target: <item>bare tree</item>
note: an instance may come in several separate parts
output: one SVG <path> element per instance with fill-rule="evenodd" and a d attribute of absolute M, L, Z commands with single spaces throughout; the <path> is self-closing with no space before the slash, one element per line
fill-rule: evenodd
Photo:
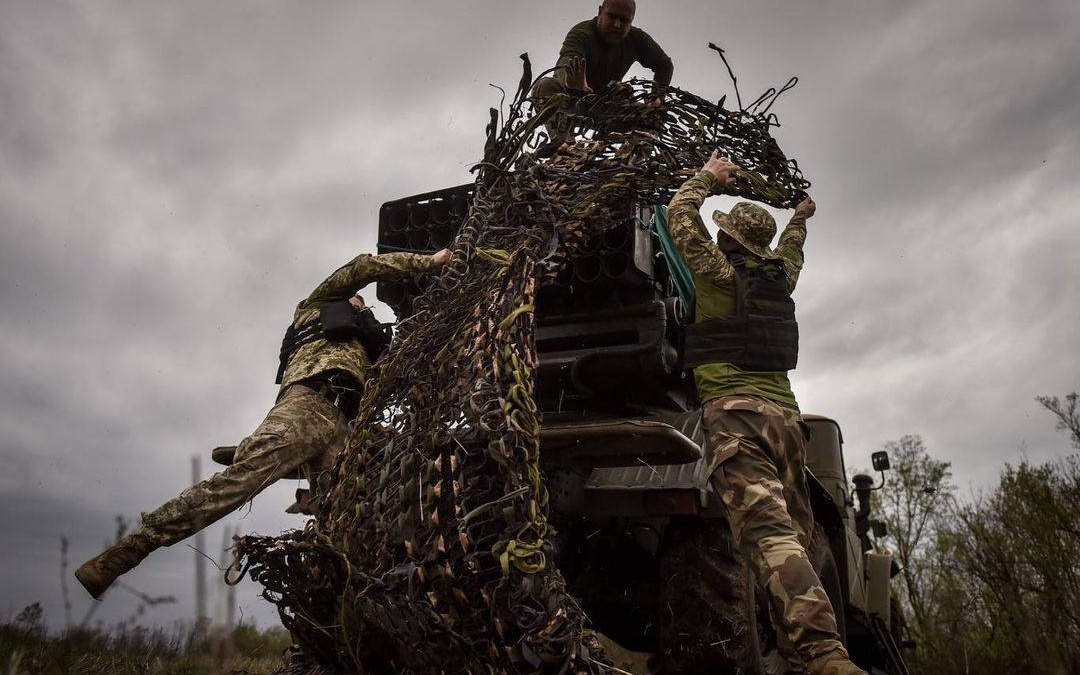
<path fill-rule="evenodd" d="M 1073 447 L 1080 449 L 1080 411 L 1078 411 L 1078 395 L 1075 391 L 1066 395 L 1063 401 L 1055 396 L 1039 396 L 1035 399 L 1045 408 L 1057 417 L 1057 429 L 1069 431 Z"/>
<path fill-rule="evenodd" d="M 907 435 L 896 441 L 888 441 L 882 448 L 889 452 L 892 468 L 887 483 L 881 491 L 881 508 L 889 533 L 886 541 L 892 544 L 901 567 L 903 598 L 917 623 L 925 621 L 930 611 L 927 605 L 927 591 L 935 578 L 938 561 L 934 554 L 939 524 L 948 514 L 954 499 L 955 487 L 951 481 L 952 475 L 949 462 L 937 460 L 930 456 L 920 436 Z"/>

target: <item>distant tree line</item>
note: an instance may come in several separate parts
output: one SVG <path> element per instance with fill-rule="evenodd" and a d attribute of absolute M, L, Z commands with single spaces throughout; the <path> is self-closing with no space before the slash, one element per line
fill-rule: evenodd
<path fill-rule="evenodd" d="M 996 674 L 1061 675 L 1080 673 L 1080 453 L 1080 420 L 1075 392 L 1064 397 L 1038 397 L 1038 403 L 1055 416 L 1058 428 L 1068 433 L 1074 451 L 1062 459 L 1038 465 L 1024 459 L 1004 467 L 995 487 L 969 498 L 959 499 L 949 463 L 933 458 L 918 435 L 886 443 L 893 469 L 880 493 L 881 512 L 890 532 L 879 544 L 892 549 L 900 566 L 896 590 L 907 619 L 907 629 L 916 646 L 908 658 L 911 672 L 926 675 Z"/>

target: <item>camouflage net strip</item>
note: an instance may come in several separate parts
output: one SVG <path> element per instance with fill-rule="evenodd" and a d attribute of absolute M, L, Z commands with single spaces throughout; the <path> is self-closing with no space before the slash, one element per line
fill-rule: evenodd
<path fill-rule="evenodd" d="M 578 602 L 565 591 L 548 526 L 548 496 L 540 468 L 539 415 L 534 402 L 536 292 L 575 252 L 583 237 L 628 214 L 632 206 L 661 203 L 717 149 L 743 167 L 733 192 L 775 206 L 793 206 L 807 185 L 794 161 L 786 160 L 768 133 L 773 119 L 727 109 L 671 87 L 659 106 L 644 106 L 652 85 L 637 80 L 591 95 L 535 101 L 528 98 L 528 61 L 525 78 L 503 121 L 493 108 L 470 209 L 452 245 L 453 259 L 439 275 L 428 280 L 412 316 L 400 323 L 392 350 L 372 368 L 353 435 L 329 478 L 321 486 L 323 513 L 303 530 L 276 537 L 244 537 L 237 544 L 237 561 L 261 584 L 304 652 L 331 673 L 591 673 L 609 671 Z M 547 139 L 539 127 L 557 114 L 564 115 L 578 140 L 545 161 L 529 152 Z"/>

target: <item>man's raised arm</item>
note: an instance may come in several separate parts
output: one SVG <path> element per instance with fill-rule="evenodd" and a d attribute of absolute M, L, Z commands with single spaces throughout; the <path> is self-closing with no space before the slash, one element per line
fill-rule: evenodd
<path fill-rule="evenodd" d="M 816 205 L 810 197 L 806 198 L 798 204 L 788 224 L 780 235 L 775 251 L 784 259 L 787 273 L 789 291 L 793 291 L 804 263 L 804 256 L 803 249 L 807 234 L 806 222 L 816 212 Z"/>
<path fill-rule="evenodd" d="M 719 188 L 732 183 L 731 173 L 738 168 L 734 163 L 718 158 L 715 150 L 709 160 L 695 176 L 687 180 L 676 193 L 669 205 L 668 214 L 668 226 L 677 249 L 692 270 L 719 285 L 733 278 L 734 270 L 731 264 L 708 233 L 699 215 L 700 206 L 708 196 Z"/>

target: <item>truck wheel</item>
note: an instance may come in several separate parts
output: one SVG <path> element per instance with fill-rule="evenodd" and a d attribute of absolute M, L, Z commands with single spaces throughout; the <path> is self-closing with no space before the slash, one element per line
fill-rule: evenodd
<path fill-rule="evenodd" d="M 847 646 L 846 616 L 843 589 L 837 564 L 824 529 L 820 523 L 816 523 L 812 534 L 810 549 L 808 553 L 812 564 L 832 605 L 841 642 Z"/>
<path fill-rule="evenodd" d="M 756 596 L 758 610 L 754 618 L 756 622 L 755 629 L 762 670 L 767 675 L 786 675 L 805 671 L 786 636 L 781 634 L 773 622 L 768 600 L 763 591 L 755 586 L 750 589 Z M 841 641 L 846 645 L 846 627 L 842 590 L 838 569 L 825 530 L 820 524 L 815 524 L 807 554 L 833 608 Z M 784 654 L 790 655 L 790 662 Z"/>
<path fill-rule="evenodd" d="M 760 675 L 764 673 L 758 639 L 752 574 L 735 547 L 730 527 L 724 519 L 679 519 L 673 518 L 664 531 L 660 552 L 659 632 L 661 645 L 654 671 L 657 675 L 706 672 L 739 672 L 748 675 Z"/>
<path fill-rule="evenodd" d="M 777 645 L 787 637 L 778 635 L 772 623 L 767 598 L 759 592 L 751 570 L 734 546 L 733 536 L 727 521 L 714 519 L 672 519 L 663 535 L 660 564 L 661 584 L 659 611 L 661 647 L 656 674 L 699 672 L 739 672 L 748 675 L 780 675 L 794 671 Z M 841 639 L 846 644 L 845 612 L 838 568 L 824 530 L 819 524 L 815 527 L 808 555 L 833 606 Z"/>

